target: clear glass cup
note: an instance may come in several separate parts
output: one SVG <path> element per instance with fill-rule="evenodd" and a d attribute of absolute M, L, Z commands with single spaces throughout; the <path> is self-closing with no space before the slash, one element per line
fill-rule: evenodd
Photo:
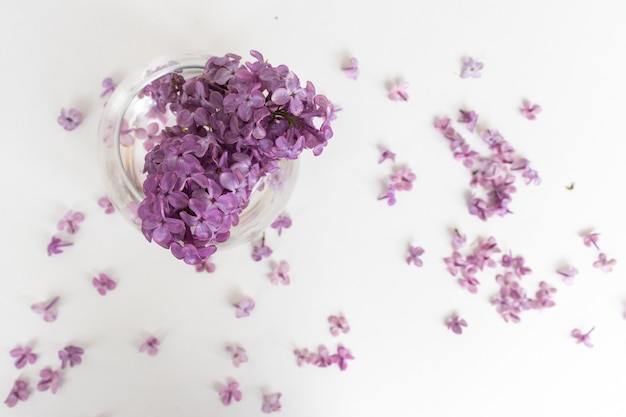
<path fill-rule="evenodd" d="M 153 81 L 169 73 L 175 72 L 187 78 L 202 74 L 206 62 L 210 56 L 205 54 L 185 54 L 160 58 L 154 61 L 141 70 L 132 73 L 121 82 L 109 98 L 101 116 L 98 132 L 100 165 L 107 196 L 122 215 L 140 230 L 141 220 L 137 214 L 137 208 L 145 196 L 142 185 L 146 175 L 143 171 L 146 150 L 144 145 L 147 139 L 143 133 L 154 131 L 153 123 L 157 123 L 159 130 L 175 121 L 173 115 L 156 117 L 153 110 L 154 100 L 140 94 L 145 87 Z M 216 244 L 218 249 L 236 246 L 260 238 L 263 232 L 284 209 L 295 186 L 298 172 L 298 160 L 282 160 L 278 171 L 262 178 L 252 192 L 248 206 L 242 211 L 238 225 L 233 227 L 229 238 L 226 242 Z"/>

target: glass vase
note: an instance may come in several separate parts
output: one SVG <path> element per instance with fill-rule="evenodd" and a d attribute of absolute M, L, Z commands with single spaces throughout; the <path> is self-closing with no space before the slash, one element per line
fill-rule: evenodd
<path fill-rule="evenodd" d="M 164 127 L 175 123 L 175 115 L 155 111 L 155 100 L 141 93 L 145 87 L 159 78 L 174 72 L 181 75 L 186 79 L 203 73 L 206 62 L 210 56 L 203 54 L 185 54 L 157 59 L 144 68 L 129 75 L 118 85 L 108 100 L 102 114 L 98 130 L 100 166 L 107 196 L 118 211 L 140 231 L 141 221 L 137 214 L 137 208 L 144 199 L 143 183 L 146 177 L 144 170 L 144 160 L 153 139 Z M 298 169 L 298 161 L 283 159 L 279 165 L 279 170 L 260 179 L 251 194 L 249 203 L 239 216 L 239 223 L 230 229 L 230 238 L 225 242 L 216 244 L 218 249 L 232 247 L 260 238 L 263 233 L 284 209 L 296 184 Z"/>

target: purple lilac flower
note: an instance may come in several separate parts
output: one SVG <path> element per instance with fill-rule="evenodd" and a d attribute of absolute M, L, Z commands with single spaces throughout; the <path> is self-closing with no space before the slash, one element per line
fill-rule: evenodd
<path fill-rule="evenodd" d="M 281 235 L 283 229 L 286 229 L 292 226 L 292 221 L 290 217 L 285 215 L 280 215 L 274 221 L 271 225 L 271 228 L 276 229 L 279 236 Z"/>
<path fill-rule="evenodd" d="M 458 120 L 459 123 L 463 123 L 467 125 L 466 126 L 469 132 L 473 132 L 475 128 L 477 122 L 478 116 L 474 111 L 468 111 L 460 109 L 461 110 L 459 110 L 461 114 Z"/>
<path fill-rule="evenodd" d="M 56 320 L 57 316 L 56 307 L 59 298 L 58 296 L 47 302 L 36 303 L 31 306 L 31 308 L 35 313 L 42 314 L 44 321 L 48 322 L 52 322 Z"/>
<path fill-rule="evenodd" d="M 102 82 L 102 86 L 104 89 L 100 96 L 103 97 L 108 94 L 112 93 L 115 89 L 116 85 L 111 77 L 105 77 Z"/>
<path fill-rule="evenodd" d="M 582 343 L 586 346 L 589 347 L 593 347 L 593 345 L 590 341 L 590 336 L 591 332 L 596 328 L 592 327 L 588 332 L 583 334 L 579 329 L 575 329 L 571 331 L 571 336 L 576 339 L 576 343 L 578 344 Z"/>
<path fill-rule="evenodd" d="M 264 234 L 261 240 L 261 244 L 257 246 L 257 245 L 253 246 L 252 257 L 252 259 L 256 261 L 260 261 L 264 258 L 268 257 L 273 253 L 272 249 L 265 244 L 265 236 Z"/>
<path fill-rule="evenodd" d="M 117 285 L 116 282 L 107 275 L 102 273 L 97 277 L 93 277 L 92 282 L 93 286 L 97 289 L 98 293 L 103 296 L 106 295 L 107 291 L 110 291 L 115 289 Z"/>
<path fill-rule="evenodd" d="M 235 381 L 231 381 L 227 386 L 225 386 L 219 390 L 219 396 L 223 405 L 227 406 L 231 404 L 232 400 L 240 401 L 242 397 L 242 392 L 238 389 L 239 383 Z"/>
<path fill-rule="evenodd" d="M 10 356 L 15 358 L 15 366 L 18 370 L 22 368 L 27 364 L 31 364 L 35 363 L 37 359 L 37 355 L 32 352 L 32 347 L 16 347 L 10 351 Z"/>
<path fill-rule="evenodd" d="M 389 149 L 384 148 L 380 150 L 380 157 L 378 161 L 379 164 L 385 162 L 383 161 L 389 160 L 393 162 L 395 161 L 396 154 L 389 150 Z"/>
<path fill-rule="evenodd" d="M 346 362 L 349 360 L 353 360 L 354 356 L 345 348 L 342 346 L 338 346 L 337 353 L 332 355 L 332 362 L 338 365 L 341 371 L 346 371 L 348 363 Z"/>
<path fill-rule="evenodd" d="M 607 273 L 612 271 L 613 267 L 616 263 L 616 259 L 611 259 L 609 260 L 606 255 L 607 254 L 602 253 L 598 253 L 598 258 L 593 264 L 594 267 L 602 270 L 602 271 Z"/>
<path fill-rule="evenodd" d="M 255 302 L 250 298 L 245 298 L 236 303 L 232 305 L 236 308 L 235 312 L 235 316 L 238 318 L 248 317 L 255 306 Z"/>
<path fill-rule="evenodd" d="M 281 409 L 280 399 L 282 394 L 280 392 L 278 393 L 268 394 L 264 395 L 263 400 L 262 411 L 265 413 L 269 413 L 274 412 L 282 410 Z"/>
<path fill-rule="evenodd" d="M 465 319 L 461 318 L 457 315 L 455 314 L 446 321 L 446 325 L 448 329 L 452 331 L 456 334 L 462 334 L 463 328 L 463 327 L 467 327 L 467 323 Z"/>
<path fill-rule="evenodd" d="M 81 355 L 85 352 L 82 348 L 70 345 L 64 348 L 63 350 L 59 351 L 58 355 L 61 360 L 62 364 L 61 365 L 62 369 L 66 368 L 68 364 L 72 367 L 81 364 L 82 360 Z"/>
<path fill-rule="evenodd" d="M 377 198 L 379 199 L 377 200 L 387 200 L 387 204 L 390 206 L 394 205 L 396 203 L 395 190 L 394 188 L 390 187 L 386 190 L 386 192 Z"/>
<path fill-rule="evenodd" d="M 290 278 L 289 274 L 290 266 L 286 261 L 282 260 L 276 265 L 275 265 L 271 273 L 270 278 L 271 283 L 274 285 L 282 284 L 283 285 L 290 285 Z"/>
<path fill-rule="evenodd" d="M 573 284 L 574 278 L 579 272 L 576 267 L 571 266 L 569 266 L 555 271 L 564 278 L 562 278 L 565 284 L 569 285 Z"/>
<path fill-rule="evenodd" d="M 115 208 L 112 203 L 108 197 L 105 196 L 98 199 L 98 205 L 103 208 L 104 208 L 105 214 L 110 214 L 115 212 Z"/>
<path fill-rule="evenodd" d="M 47 391 L 49 388 L 53 395 L 56 393 L 60 384 L 60 377 L 58 371 L 53 371 L 49 368 L 46 368 L 40 371 L 40 380 L 37 385 L 37 389 L 40 391 Z"/>
<path fill-rule="evenodd" d="M 524 117 L 525 117 L 529 120 L 535 120 L 537 116 L 542 110 L 541 106 L 537 104 L 531 104 L 528 100 L 524 99 L 520 111 Z"/>
<path fill-rule="evenodd" d="M 409 97 L 407 90 L 409 86 L 408 82 L 402 82 L 392 85 L 389 89 L 388 98 L 393 101 L 408 101 Z"/>
<path fill-rule="evenodd" d="M 137 212 L 142 224 L 142 231 L 146 239 L 169 249 L 176 258 L 195 265 L 210 257 L 217 249 L 215 245 L 229 239 L 231 227 L 238 225 L 240 213 L 247 207 L 252 192 L 266 175 L 276 172 L 280 159 L 296 159 L 304 149 L 310 149 L 314 155 L 319 155 L 333 134 L 330 124 L 337 110 L 325 96 L 316 93 L 312 82 L 301 85 L 297 76 L 284 65 L 272 67 L 258 51 L 250 51 L 255 61 L 242 63 L 239 56 L 231 54 L 221 57 L 212 57 L 206 62 L 204 74 L 186 79 L 175 72 L 154 80 L 141 94 L 154 100 L 156 112 L 174 114 L 176 123 L 161 129 L 155 124 L 142 131 L 134 128 L 135 136 L 151 138 L 145 161 L 146 180 L 143 185 L 146 198 L 140 205 Z"/>
<path fill-rule="evenodd" d="M 391 178 L 390 185 L 394 190 L 405 191 L 411 190 L 413 186 L 416 176 L 410 168 L 400 168 L 393 171 Z"/>
<path fill-rule="evenodd" d="M 464 59 L 460 76 L 463 78 L 473 77 L 474 78 L 478 78 L 482 75 L 481 72 L 484 66 L 482 62 L 474 61 L 471 57 L 467 57 L 469 58 Z"/>
<path fill-rule="evenodd" d="M 52 236 L 51 240 L 47 247 L 48 256 L 51 256 L 55 254 L 59 254 L 63 253 L 62 247 L 70 246 L 74 243 L 64 242 L 59 238 L 55 236 Z"/>
<path fill-rule="evenodd" d="M 57 122 L 66 130 L 70 131 L 73 130 L 81 124 L 83 120 L 83 116 L 81 112 L 73 108 L 67 111 L 63 107 L 61 110 L 61 115 L 57 118 Z"/>
<path fill-rule="evenodd" d="M 160 344 L 160 343 L 159 339 L 153 336 L 149 336 L 139 347 L 139 352 L 145 352 L 149 355 L 151 356 L 155 356 L 158 352 L 158 348 Z"/>
<path fill-rule="evenodd" d="M 328 319 L 330 326 L 330 331 L 333 336 L 339 336 L 340 333 L 348 333 L 350 330 L 350 326 L 347 320 L 344 316 L 340 315 L 340 316 L 331 315 Z"/>
<path fill-rule="evenodd" d="M 63 219 L 60 220 L 57 225 L 57 229 L 60 231 L 66 230 L 70 234 L 75 234 L 79 228 L 78 224 L 84 221 L 85 217 L 83 213 L 70 210 L 64 215 Z"/>
<path fill-rule="evenodd" d="M 342 71 L 345 73 L 348 78 L 355 80 L 357 80 L 359 75 L 359 71 L 358 60 L 354 57 L 353 56 L 350 60 L 350 64 L 346 65 L 347 66 L 342 67 Z"/>
<path fill-rule="evenodd" d="M 600 250 L 598 244 L 600 234 L 598 233 L 589 233 L 583 236 L 583 242 L 585 246 L 589 247 L 593 245 L 597 250 Z"/>
<path fill-rule="evenodd" d="M 160 133 L 161 129 L 160 125 L 156 122 L 151 122 L 145 128 L 139 128 L 135 129 L 134 133 L 136 138 L 144 141 L 143 144 L 145 151 L 151 151 L 161 139 Z"/>
<path fill-rule="evenodd" d="M 458 230 L 459 229 L 455 229 L 454 232 L 454 236 L 452 241 L 452 245 L 455 251 L 461 249 L 465 244 L 467 240 L 467 238 L 465 234 L 461 234 Z"/>
<path fill-rule="evenodd" d="M 9 407 L 14 407 L 18 401 L 26 401 L 29 396 L 28 383 L 25 381 L 19 379 L 15 381 L 13 386 L 6 400 L 5 399 L 5 404 Z"/>
<path fill-rule="evenodd" d="M 243 347 L 232 345 L 230 345 L 225 348 L 231 355 L 232 362 L 235 367 L 239 367 L 241 363 L 244 363 L 248 361 L 248 357 L 246 351 Z"/>
<path fill-rule="evenodd" d="M 412 264 L 420 268 L 423 264 L 422 260 L 419 257 L 425 252 L 424 249 L 418 246 L 409 246 L 408 253 L 406 259 L 407 264 L 411 265 Z"/>

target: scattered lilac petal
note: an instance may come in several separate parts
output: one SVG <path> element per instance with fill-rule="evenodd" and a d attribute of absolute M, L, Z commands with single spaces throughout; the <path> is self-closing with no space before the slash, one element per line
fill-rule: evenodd
<path fill-rule="evenodd" d="M 102 86 L 105 90 L 101 93 L 100 97 L 104 97 L 106 95 L 111 93 L 115 90 L 116 86 L 116 85 L 111 77 L 105 77 L 102 82 Z"/>
<path fill-rule="evenodd" d="M 41 378 L 37 385 L 37 389 L 42 392 L 50 389 L 51 393 L 54 394 L 57 392 L 60 382 L 60 377 L 58 371 L 53 371 L 49 368 L 44 368 L 46 369 L 41 370 L 39 374 Z"/>
<path fill-rule="evenodd" d="M 407 191 L 411 190 L 413 186 L 413 182 L 416 180 L 416 176 L 410 168 L 399 168 L 395 169 L 391 177 L 390 185 L 394 190 L 403 191 Z"/>
<path fill-rule="evenodd" d="M 616 259 L 610 259 L 610 261 L 604 253 L 599 253 L 598 258 L 598 260 L 593 263 L 594 267 L 602 270 L 602 271 L 607 273 L 612 271 L 613 267 L 616 263 Z"/>
<path fill-rule="evenodd" d="M 339 316 L 331 315 L 328 319 L 330 326 L 330 331 L 333 336 L 337 336 L 341 333 L 347 333 L 351 330 L 347 319 L 343 316 Z"/>
<path fill-rule="evenodd" d="M 342 71 L 351 79 L 356 80 L 358 79 L 359 73 L 358 61 L 356 58 L 352 57 L 350 60 L 350 64 L 346 66 L 342 67 Z"/>
<path fill-rule="evenodd" d="M 593 345 L 590 341 L 590 334 L 595 328 L 596 327 L 592 327 L 588 332 L 583 334 L 579 329 L 575 329 L 571 332 L 572 338 L 573 336 L 576 340 L 577 345 L 578 344 L 582 343 L 586 346 L 589 347 L 593 347 Z"/>
<path fill-rule="evenodd" d="M 409 86 L 408 82 L 402 82 L 392 85 L 389 89 L 388 96 L 390 100 L 395 101 L 408 101 L 409 96 L 407 90 Z"/>
<path fill-rule="evenodd" d="M 278 235 L 280 236 L 282 232 L 283 229 L 286 229 L 291 227 L 292 223 L 292 221 L 290 217 L 285 215 L 281 215 L 276 218 L 276 219 L 271 225 L 270 227 L 277 230 Z"/>
<path fill-rule="evenodd" d="M 341 371 L 346 371 L 348 363 L 346 362 L 349 360 L 353 360 L 354 356 L 345 348 L 342 346 L 338 346 L 337 353 L 332 356 L 332 362 L 337 364 Z"/>
<path fill-rule="evenodd" d="M 238 389 L 239 385 L 237 381 L 232 381 L 226 386 L 225 386 L 219 390 L 219 396 L 223 405 L 227 406 L 231 404 L 232 400 L 240 401 L 242 397 L 242 392 Z"/>
<path fill-rule="evenodd" d="M 5 399 L 5 404 L 9 407 L 14 407 L 18 401 L 26 401 L 29 396 L 28 383 L 25 381 L 19 379 L 15 381 L 13 386 L 6 400 Z"/>
<path fill-rule="evenodd" d="M 151 356 L 155 356 L 158 352 L 160 341 L 159 339 L 153 336 L 149 336 L 139 347 L 139 352 L 145 352 L 149 355 Z"/>
<path fill-rule="evenodd" d="M 520 111 L 524 117 L 525 117 L 529 120 L 535 120 L 538 114 L 541 113 L 542 109 L 538 104 L 531 104 L 528 100 L 524 99 Z"/>
<path fill-rule="evenodd" d="M 447 320 L 446 325 L 448 329 L 452 331 L 456 334 L 462 334 L 463 329 L 461 328 L 466 327 L 467 327 L 467 323 L 465 319 L 461 318 L 457 315 L 455 314 Z"/>
<path fill-rule="evenodd" d="M 81 355 L 85 352 L 82 348 L 70 345 L 64 348 L 63 350 L 59 351 L 58 355 L 62 362 L 62 370 L 66 368 L 68 364 L 72 367 L 81 364 L 82 360 Z"/>
<path fill-rule="evenodd" d="M 418 246 L 409 246 L 408 253 L 406 259 L 407 264 L 411 265 L 412 264 L 420 268 L 423 264 L 422 260 L 419 257 L 425 252 L 423 248 Z"/>
<path fill-rule="evenodd" d="M 579 272 L 576 267 L 571 266 L 567 266 L 569 267 L 566 267 L 556 271 L 557 273 L 563 277 L 562 279 L 565 284 L 569 285 L 573 284 L 574 280 L 574 278 Z"/>
<path fill-rule="evenodd" d="M 231 355 L 232 362 L 235 367 L 239 367 L 241 363 L 244 363 L 248 361 L 248 357 L 245 348 L 238 346 L 230 345 L 225 348 Z"/>
<path fill-rule="evenodd" d="M 469 58 L 464 59 L 462 69 L 460 74 L 461 78 L 467 78 L 469 77 L 478 78 L 482 75 L 481 72 L 484 66 L 482 62 L 474 61 L 471 57 L 467 57 Z"/>
<path fill-rule="evenodd" d="M 317 353 L 311 353 L 309 357 L 309 363 L 317 366 L 322 368 L 327 367 L 333 364 L 333 360 L 328 349 L 323 345 L 319 345 Z"/>
<path fill-rule="evenodd" d="M 600 250 L 598 244 L 600 234 L 598 233 L 589 233 L 583 236 L 583 242 L 585 246 L 589 247 L 593 245 L 597 250 Z"/>
<path fill-rule="evenodd" d="M 255 302 L 250 298 L 244 298 L 239 302 L 232 305 L 236 308 L 235 312 L 235 316 L 238 318 L 248 317 L 255 306 Z"/>
<path fill-rule="evenodd" d="M 59 254 L 63 253 L 62 247 L 70 246 L 74 243 L 64 242 L 59 238 L 55 236 L 52 236 L 51 240 L 47 247 L 48 256 L 51 256 L 55 254 Z"/>
<path fill-rule="evenodd" d="M 270 276 L 270 280 L 273 285 L 280 285 L 278 284 L 286 285 L 290 285 L 290 275 L 289 277 L 290 265 L 286 261 L 282 260 L 273 268 Z"/>
<path fill-rule="evenodd" d="M 97 289 L 98 293 L 103 296 L 107 294 L 107 292 L 115 289 L 117 285 L 116 282 L 107 275 L 102 273 L 97 277 L 93 277 L 92 282 L 93 286 Z"/>
<path fill-rule="evenodd" d="M 396 203 L 395 190 L 393 187 L 389 187 L 386 191 L 385 193 L 378 197 L 378 200 L 382 200 L 386 199 L 387 200 L 387 204 L 390 206 L 394 205 Z"/>
<path fill-rule="evenodd" d="M 474 111 L 467 111 L 460 109 L 461 116 L 459 117 L 458 122 L 466 124 L 466 126 L 469 132 L 473 132 L 475 128 L 477 122 L 478 116 Z"/>
<path fill-rule="evenodd" d="M 64 107 L 61 110 L 61 115 L 57 118 L 57 122 L 66 130 L 70 131 L 73 130 L 81 124 L 83 120 L 83 116 L 81 112 L 74 108 L 67 111 Z"/>
<path fill-rule="evenodd" d="M 272 253 L 273 252 L 271 248 L 265 244 L 265 236 L 264 234 L 261 240 L 261 244 L 257 246 L 257 245 L 253 246 L 252 257 L 252 259 L 256 261 L 260 261 L 264 258 L 269 257 Z"/>
<path fill-rule="evenodd" d="M 105 214 L 110 214 L 115 212 L 115 208 L 112 203 L 108 197 L 105 196 L 98 199 L 98 205 L 103 208 L 104 208 Z"/>
<path fill-rule="evenodd" d="M 384 148 L 380 150 L 380 157 L 378 161 L 379 164 L 385 162 L 383 161 L 389 160 L 393 162 L 395 161 L 396 154 L 389 150 L 389 149 Z"/>
<path fill-rule="evenodd" d="M 555 303 L 552 299 L 554 293 L 556 293 L 557 289 L 548 285 L 545 281 L 541 281 L 539 285 L 539 290 L 536 292 L 535 299 L 532 303 L 532 306 L 537 309 L 553 307 Z"/>
<path fill-rule="evenodd" d="M 294 350 L 294 354 L 296 357 L 296 362 L 298 366 L 302 366 L 305 363 L 311 363 L 311 355 L 308 349 L 305 348 L 301 350 L 300 349 L 296 349 Z"/>
<path fill-rule="evenodd" d="M 465 234 L 461 234 L 458 230 L 459 229 L 455 229 L 453 238 L 452 243 L 453 249 L 456 251 L 462 248 L 465 244 L 467 240 L 467 238 Z"/>
<path fill-rule="evenodd" d="M 15 366 L 18 370 L 22 368 L 27 364 L 31 364 L 35 363 L 37 359 L 37 355 L 32 352 L 32 347 L 16 347 L 10 351 L 10 356 L 15 358 Z"/>
<path fill-rule="evenodd" d="M 280 393 L 274 393 L 272 394 L 268 394 L 264 395 L 263 400 L 262 411 L 265 413 L 269 413 L 274 412 L 282 410 L 281 409 L 280 399 L 282 394 Z"/>
<path fill-rule="evenodd" d="M 205 271 L 209 273 L 213 273 L 215 271 L 216 267 L 214 263 L 212 262 L 207 258 L 202 260 L 197 264 L 196 263 L 195 268 L 196 272 L 201 272 Z"/>
<path fill-rule="evenodd" d="M 63 219 L 60 220 L 57 225 L 57 229 L 60 231 L 66 230 L 70 234 L 75 234 L 79 228 L 78 224 L 84 221 L 85 217 L 83 213 L 70 210 L 64 215 Z"/>
<path fill-rule="evenodd" d="M 31 306 L 31 308 L 35 313 L 42 314 L 44 322 L 54 322 L 57 317 L 57 309 L 56 305 L 59 299 L 58 296 L 47 302 L 36 303 Z"/>

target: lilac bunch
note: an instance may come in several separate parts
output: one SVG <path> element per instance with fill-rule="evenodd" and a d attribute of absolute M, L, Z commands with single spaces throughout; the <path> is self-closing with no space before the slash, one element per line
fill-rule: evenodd
<path fill-rule="evenodd" d="M 296 74 L 283 64 L 273 68 L 258 51 L 250 51 L 256 61 L 241 64 L 241 57 L 233 54 L 208 59 L 203 74 L 187 79 L 177 73 L 172 73 L 155 80 L 143 90 L 142 94 L 155 100 L 155 111 L 173 114 L 177 124 L 163 128 L 153 149 L 146 155 L 144 170 L 147 174 L 143 187 L 146 197 L 139 207 L 138 214 L 142 221 L 142 232 L 147 239 L 171 250 L 173 255 L 189 264 L 197 264 L 211 256 L 216 250 L 215 244 L 228 241 L 231 227 L 238 225 L 240 213 L 247 207 L 252 192 L 263 177 L 278 170 L 281 159 L 297 159 L 304 149 L 310 149 L 317 157 L 333 135 L 330 123 L 335 117 L 335 107 L 325 96 L 317 94 L 311 81 L 302 87 Z"/>
<path fill-rule="evenodd" d="M 461 161 L 465 167 L 471 170 L 472 176 L 470 183 L 472 189 L 480 188 L 484 191 L 482 197 L 472 193 L 468 203 L 469 212 L 483 220 L 495 215 L 503 216 L 511 212 L 508 207 L 516 190 L 515 183 L 516 175 L 520 175 L 527 184 L 539 184 L 541 180 L 536 171 L 531 168 L 528 160 L 515 154 L 515 150 L 501 135 L 497 130 L 486 129 L 478 131 L 478 135 L 486 143 L 491 154 L 484 156 L 475 151 L 452 126 L 450 118 L 442 118 L 435 121 L 435 127 L 444 137 L 450 141 L 450 147 L 455 159 Z M 474 131 L 477 115 L 473 112 L 461 111 L 460 123 L 466 123 L 470 132 Z"/>

